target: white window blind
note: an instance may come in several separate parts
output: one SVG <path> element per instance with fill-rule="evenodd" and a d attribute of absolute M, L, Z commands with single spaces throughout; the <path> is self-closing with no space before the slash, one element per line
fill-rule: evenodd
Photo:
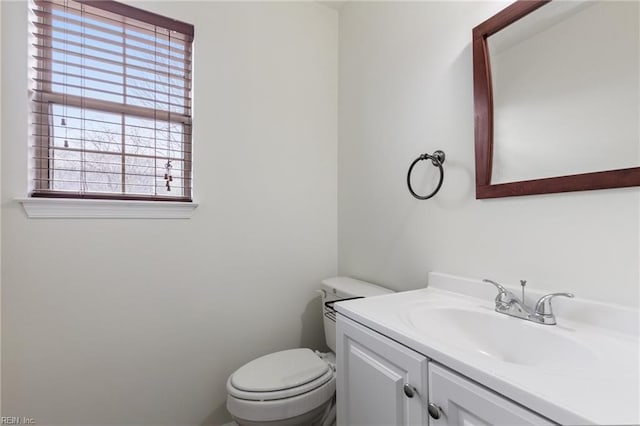
<path fill-rule="evenodd" d="M 191 201 L 192 140 L 191 89 L 193 26 L 113 1 L 53 0 L 34 0 L 32 10 L 34 66 L 33 73 L 33 159 L 34 173 L 31 197 L 103 198 Z"/>

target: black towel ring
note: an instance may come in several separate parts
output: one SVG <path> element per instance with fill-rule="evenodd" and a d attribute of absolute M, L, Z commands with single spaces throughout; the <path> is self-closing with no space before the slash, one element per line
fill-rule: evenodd
<path fill-rule="evenodd" d="M 409 168 L 407 176 L 407 185 L 410 192 L 415 198 L 422 200 L 426 200 L 432 198 L 440 189 L 442 185 L 444 177 L 443 163 L 445 162 L 445 154 L 442 150 L 437 150 L 431 155 L 426 153 L 421 155 L 412 162 Z M 419 161 L 430 159 L 433 165 L 439 168 L 440 177 L 439 182 L 437 186 L 433 192 L 425 196 L 421 196 L 415 193 L 412 189 L 410 179 L 413 168 Z"/>

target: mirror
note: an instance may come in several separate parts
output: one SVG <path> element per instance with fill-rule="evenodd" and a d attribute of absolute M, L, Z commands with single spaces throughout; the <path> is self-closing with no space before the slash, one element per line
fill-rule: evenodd
<path fill-rule="evenodd" d="M 638 2 L 612 1 L 564 2 L 560 1 L 518 1 L 473 29 L 476 174 L 476 199 L 634 186 L 640 186 L 640 34 L 639 30 L 640 6 Z"/>

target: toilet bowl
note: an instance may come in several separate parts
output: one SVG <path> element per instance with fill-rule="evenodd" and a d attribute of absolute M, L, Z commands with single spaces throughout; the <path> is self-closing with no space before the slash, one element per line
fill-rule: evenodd
<path fill-rule="evenodd" d="M 231 374 L 227 381 L 227 409 L 235 421 L 241 426 L 330 426 L 335 423 L 335 353 L 322 353 L 306 348 L 299 348 L 281 351 L 262 356 L 247 363 Z M 324 303 L 347 298 L 362 297 L 391 293 L 392 291 L 372 284 L 346 277 L 335 277 L 323 281 L 320 292 L 322 293 L 325 335 L 328 346 L 335 352 L 335 312 Z"/>
<path fill-rule="evenodd" d="M 330 356 L 313 352 L 309 349 L 303 348 L 282 351 L 266 355 L 249 362 L 232 374 L 227 381 L 227 408 L 239 425 L 275 425 L 279 426 L 304 424 L 309 425 L 318 423 L 331 404 L 335 391 L 335 370 Z"/>

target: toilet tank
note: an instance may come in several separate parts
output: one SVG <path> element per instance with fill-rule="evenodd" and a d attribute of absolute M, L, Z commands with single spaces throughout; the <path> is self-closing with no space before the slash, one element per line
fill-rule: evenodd
<path fill-rule="evenodd" d="M 393 291 L 371 283 L 347 277 L 333 277 L 321 281 L 322 306 L 324 330 L 326 342 L 329 347 L 335 354 L 336 348 L 336 328 L 335 311 L 325 305 L 325 302 L 357 297 L 367 297 L 392 293 Z"/>

